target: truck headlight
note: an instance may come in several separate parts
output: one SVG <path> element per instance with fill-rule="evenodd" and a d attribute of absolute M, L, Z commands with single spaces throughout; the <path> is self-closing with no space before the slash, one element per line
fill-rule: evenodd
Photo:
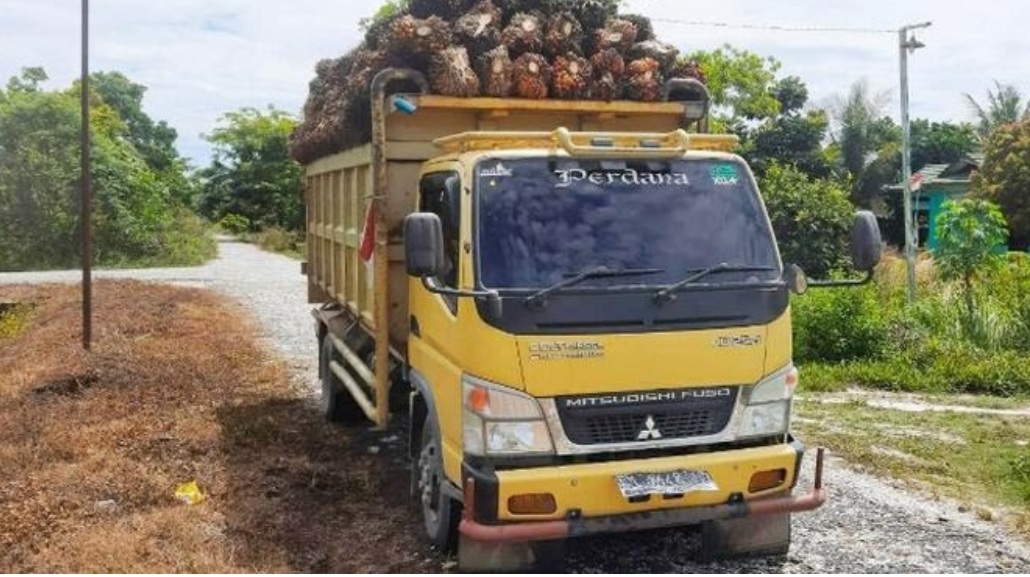
<path fill-rule="evenodd" d="M 465 453 L 477 456 L 494 456 L 505 455 L 550 454 L 554 452 L 552 440 L 538 402 L 531 396 L 465 375 L 462 380 L 463 418 L 463 449 Z"/>
<path fill-rule="evenodd" d="M 740 427 L 739 437 L 750 437 L 785 434 L 788 427 L 793 394 L 798 382 L 798 370 L 791 364 L 765 378 L 752 388 L 747 397 Z"/>

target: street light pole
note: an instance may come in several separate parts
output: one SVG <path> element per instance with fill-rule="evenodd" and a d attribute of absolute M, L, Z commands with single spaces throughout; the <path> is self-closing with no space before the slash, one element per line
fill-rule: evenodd
<path fill-rule="evenodd" d="M 88 38 L 89 24 L 88 16 L 89 10 L 89 0 L 82 0 L 81 30 L 81 63 L 80 96 L 81 114 L 80 149 L 80 179 L 81 191 L 80 208 L 82 280 L 82 346 L 87 351 L 91 349 L 92 325 L 92 234 L 91 211 L 92 203 L 90 149 L 91 145 L 90 134 Z"/>
<path fill-rule="evenodd" d="M 914 221 L 911 182 L 911 162 L 908 75 L 908 53 L 925 46 L 913 37 L 908 37 L 908 31 L 932 26 L 930 21 L 918 24 L 906 25 L 899 29 L 899 37 L 901 101 L 902 145 L 902 176 L 905 236 L 905 252 L 908 286 L 908 303 L 914 302 L 916 285 L 915 266 L 917 231 Z"/>

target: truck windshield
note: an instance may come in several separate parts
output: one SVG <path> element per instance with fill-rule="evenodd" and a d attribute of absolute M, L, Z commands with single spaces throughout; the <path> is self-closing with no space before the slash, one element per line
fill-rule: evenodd
<path fill-rule="evenodd" d="M 549 286 L 584 270 L 602 266 L 611 269 L 661 269 L 657 273 L 639 277 L 601 275 L 588 282 L 607 286 L 645 283 L 649 286 L 675 283 L 691 272 L 726 262 L 743 270 L 731 271 L 710 282 L 776 279 L 780 268 L 770 227 L 745 167 L 738 162 L 720 159 L 657 161 L 609 161 L 574 159 L 531 158 L 523 159 L 486 159 L 476 166 L 478 279 L 485 288 L 537 288 Z"/>

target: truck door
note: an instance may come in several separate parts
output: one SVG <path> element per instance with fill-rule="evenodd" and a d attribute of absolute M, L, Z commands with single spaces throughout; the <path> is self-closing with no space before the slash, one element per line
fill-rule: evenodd
<path fill-rule="evenodd" d="M 461 447 L 461 368 L 459 363 L 460 345 L 457 322 L 459 313 L 458 298 L 433 294 L 423 287 L 419 279 L 411 279 L 409 287 L 411 334 L 409 338 L 409 361 L 414 372 L 429 386 L 431 398 L 429 402 L 441 430 L 444 468 L 451 481 L 460 479 Z M 419 211 L 433 213 L 439 216 L 443 231 L 446 267 L 440 278 L 440 283 L 451 288 L 458 288 L 461 284 L 460 272 L 462 195 L 460 186 L 446 187 L 449 178 L 460 179 L 459 173 L 452 170 L 425 173 L 419 184 Z"/>

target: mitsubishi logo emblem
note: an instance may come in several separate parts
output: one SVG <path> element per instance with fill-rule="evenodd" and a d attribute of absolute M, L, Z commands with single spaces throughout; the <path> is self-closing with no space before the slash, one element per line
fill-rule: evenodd
<path fill-rule="evenodd" d="M 641 441 L 648 440 L 662 439 L 662 434 L 657 428 L 654 420 L 652 416 L 648 415 L 644 424 L 644 428 L 638 435 L 637 439 Z"/>

